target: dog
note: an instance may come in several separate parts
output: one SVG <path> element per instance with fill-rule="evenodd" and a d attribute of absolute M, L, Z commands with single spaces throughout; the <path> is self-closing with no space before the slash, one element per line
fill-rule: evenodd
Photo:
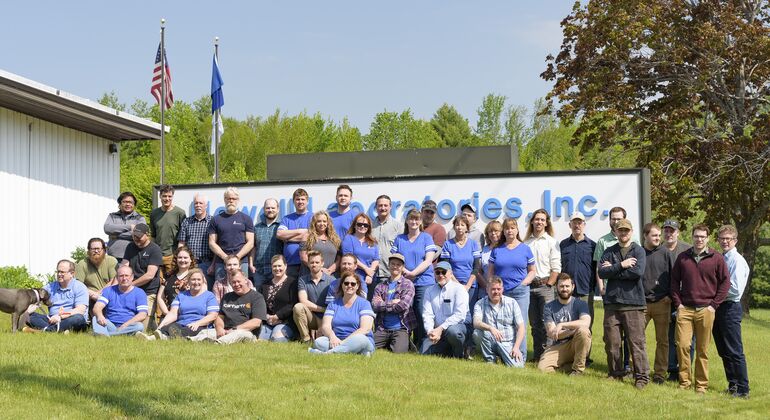
<path fill-rule="evenodd" d="M 43 288 L 29 289 L 14 289 L 0 288 L 0 310 L 4 312 L 12 314 L 12 332 L 14 333 L 18 331 L 20 325 L 23 327 L 26 322 L 29 313 L 35 310 L 41 303 L 47 306 L 51 305 L 49 292 Z M 35 306 L 35 309 L 29 310 L 31 306 Z"/>

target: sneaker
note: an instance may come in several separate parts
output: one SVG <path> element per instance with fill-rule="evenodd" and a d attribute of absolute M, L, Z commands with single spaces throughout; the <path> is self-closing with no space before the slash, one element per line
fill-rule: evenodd
<path fill-rule="evenodd" d="M 69 330 L 66 330 L 62 333 L 65 335 L 67 335 L 71 333 L 71 330 L 67 329 Z"/>
<path fill-rule="evenodd" d="M 160 340 L 167 340 L 168 338 L 167 336 L 163 334 L 160 330 L 155 330 L 153 333 L 154 338 Z"/>
<path fill-rule="evenodd" d="M 22 332 L 27 333 L 35 333 L 42 332 L 38 330 L 28 326 L 24 326 L 22 329 Z"/>
<path fill-rule="evenodd" d="M 153 341 L 157 338 L 156 337 L 149 335 L 146 334 L 142 332 L 137 332 L 135 335 L 136 338 L 141 340 L 148 341 Z"/>
<path fill-rule="evenodd" d="M 731 395 L 737 393 L 737 385 L 729 385 L 727 389 L 724 392 L 729 395 Z"/>
<path fill-rule="evenodd" d="M 695 390 L 696 394 L 701 395 L 705 395 L 706 393 L 706 389 L 704 388 L 696 388 Z"/>
<path fill-rule="evenodd" d="M 729 395 L 734 398 L 749 399 L 749 392 L 742 393 L 737 391 Z"/>
<path fill-rule="evenodd" d="M 585 365 L 586 367 L 590 367 L 594 362 L 591 358 L 587 358 L 586 361 Z"/>
<path fill-rule="evenodd" d="M 365 357 L 370 357 L 372 356 L 372 352 L 368 352 L 368 351 L 361 354 Z"/>
<path fill-rule="evenodd" d="M 579 376 L 583 376 L 584 374 L 584 372 L 575 370 L 572 370 L 569 374 L 569 376 L 574 376 L 572 377 Z"/>
<path fill-rule="evenodd" d="M 652 380 L 653 383 L 659 385 L 661 385 L 665 383 L 665 379 L 663 377 L 659 376 L 654 376 Z"/>
<path fill-rule="evenodd" d="M 642 381 L 636 381 L 634 386 L 637 390 L 641 390 L 645 388 L 647 384 L 646 382 Z"/>
<path fill-rule="evenodd" d="M 679 381 L 679 377 L 678 372 L 669 372 L 667 380 L 673 382 L 678 382 Z"/>

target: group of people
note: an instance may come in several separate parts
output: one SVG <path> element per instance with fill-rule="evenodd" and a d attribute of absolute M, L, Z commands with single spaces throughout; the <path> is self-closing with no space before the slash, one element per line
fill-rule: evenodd
<path fill-rule="evenodd" d="M 136 197 L 128 191 L 118 196 L 119 211 L 109 214 L 103 227 L 110 240 L 89 239 L 86 258 L 76 264 L 64 259 L 57 266 L 57 281 L 46 286 L 53 300 L 48 315 L 32 314 L 27 331 L 84 330 L 90 321 L 94 334 L 106 336 L 132 334 L 149 341 L 177 337 L 227 344 L 244 341 L 302 341 L 313 354 L 352 353 L 370 355 L 377 349 L 464 358 L 477 354 L 486 362 L 522 368 L 528 357 L 525 324 L 529 323 L 534 346 L 530 360 L 546 373 L 561 370 L 580 376 L 590 362 L 595 295 L 604 302 L 604 339 L 609 378 L 620 380 L 630 375 L 638 389 L 651 381 L 644 329 L 652 319 L 657 335 L 652 383 L 678 380 L 680 387 L 702 393 L 708 388 L 708 349 L 712 335 L 725 367 L 730 396 L 748 397 L 749 386 L 741 335 L 741 298 L 748 276 L 748 265 L 736 250 L 737 230 L 727 224 L 716 232 L 722 253 L 708 247 L 709 227 L 699 224 L 692 227 L 692 246 L 679 240 L 679 224 L 673 220 L 643 226 L 643 245 L 634 240 L 633 227 L 622 207 L 609 210 L 610 232 L 595 241 L 585 235 L 586 218 L 579 212 L 570 216 L 571 236 L 557 241 L 549 213 L 542 208 L 532 213 L 523 237 L 517 219 L 494 220 L 482 227 L 472 204 L 463 205 L 449 232 L 436 221 L 437 203 L 427 199 L 419 210 L 410 210 L 402 223 L 391 215 L 391 199 L 383 194 L 376 199 L 376 218 L 351 209 L 353 190 L 342 184 L 336 190 L 337 207 L 330 211 L 309 212 L 307 191 L 298 188 L 292 196 L 295 211 L 279 219 L 277 199 L 267 199 L 257 223 L 239 209 L 239 193 L 235 187 L 224 190 L 225 211 L 211 216 L 206 197 L 195 195 L 191 217 L 173 203 L 174 187 L 160 187 L 160 206 L 152 211 L 149 224 L 135 211 Z M 690 368 L 694 356 L 694 385 Z"/>

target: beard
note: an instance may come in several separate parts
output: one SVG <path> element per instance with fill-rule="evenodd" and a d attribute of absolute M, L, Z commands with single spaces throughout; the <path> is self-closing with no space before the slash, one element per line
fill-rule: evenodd
<path fill-rule="evenodd" d="M 227 204 L 226 207 L 226 211 L 231 214 L 236 212 L 237 210 L 237 206 L 233 204 Z"/>
<path fill-rule="evenodd" d="M 564 300 L 568 300 L 572 294 L 571 293 L 563 292 L 559 292 L 559 297 Z"/>
<path fill-rule="evenodd" d="M 104 260 L 105 258 L 105 253 L 99 253 L 101 254 L 95 256 L 91 256 L 89 259 L 92 264 L 97 267 L 99 267 Z"/>

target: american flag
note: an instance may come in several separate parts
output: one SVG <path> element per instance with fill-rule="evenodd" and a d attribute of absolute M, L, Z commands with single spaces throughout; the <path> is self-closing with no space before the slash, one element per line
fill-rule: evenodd
<path fill-rule="evenodd" d="M 153 73 L 152 84 L 150 92 L 155 98 L 159 105 L 160 104 L 162 92 L 161 85 L 161 45 L 159 45 L 155 61 L 155 65 Z M 173 104 L 173 96 L 170 71 L 168 61 L 165 55 L 165 51 L 163 51 L 163 56 L 165 64 L 165 80 L 166 88 L 165 109 L 169 109 Z"/>

